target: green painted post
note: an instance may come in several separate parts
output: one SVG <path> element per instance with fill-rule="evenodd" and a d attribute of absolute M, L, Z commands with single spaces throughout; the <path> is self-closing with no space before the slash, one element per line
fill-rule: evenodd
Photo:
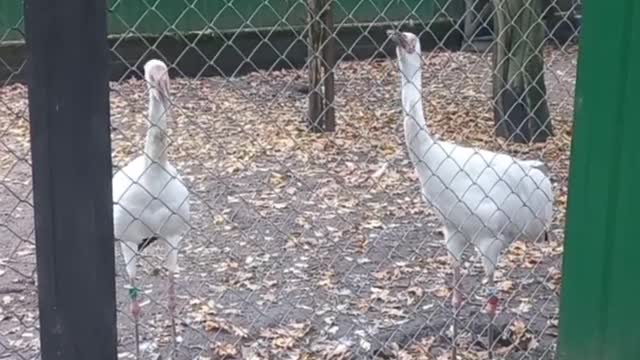
<path fill-rule="evenodd" d="M 584 0 L 583 30 L 581 38 L 572 157 L 560 317 L 559 360 L 625 360 L 640 359 L 640 149 L 638 137 L 640 133 L 640 5 L 637 0 Z"/>

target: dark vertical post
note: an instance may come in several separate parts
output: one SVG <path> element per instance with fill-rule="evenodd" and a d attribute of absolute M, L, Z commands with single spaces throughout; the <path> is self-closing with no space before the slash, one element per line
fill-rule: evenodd
<path fill-rule="evenodd" d="M 473 25 L 476 18 L 475 6 L 476 2 L 475 0 L 465 0 L 464 29 L 464 36 L 465 44 L 462 46 L 468 46 L 472 42 L 475 29 Z"/>
<path fill-rule="evenodd" d="M 309 43 L 308 47 L 309 83 L 310 91 L 309 95 L 308 124 L 309 129 L 313 132 L 322 132 L 324 128 L 324 122 L 322 117 L 323 111 L 323 104 L 321 88 L 322 68 L 322 56 L 321 52 L 322 40 L 322 23 L 320 19 L 321 7 L 322 0 L 308 0 L 309 26 Z"/>
<path fill-rule="evenodd" d="M 30 113 L 40 324 L 42 360 L 113 360 L 117 358 L 113 223 L 112 217 L 108 57 L 106 30 L 106 0 L 25 0 L 24 7 L 27 46 L 29 53 L 29 109 Z"/>
<path fill-rule="evenodd" d="M 325 131 L 331 132 L 335 130 L 335 109 L 334 105 L 335 95 L 335 83 L 334 70 L 336 63 L 335 38 L 333 12 L 333 0 L 326 0 L 323 16 L 324 31 L 326 35 L 323 50 L 323 63 L 325 68 L 324 73 L 325 79 L 324 77 L 325 122 Z"/>

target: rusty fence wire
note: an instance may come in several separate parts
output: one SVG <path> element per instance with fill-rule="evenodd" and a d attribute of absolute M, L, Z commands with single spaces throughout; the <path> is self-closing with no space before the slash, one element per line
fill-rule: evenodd
<path fill-rule="evenodd" d="M 225 0 L 215 15 L 199 0 L 185 0 L 178 13 L 161 1 L 142 1 L 129 9 L 122 0 L 109 3 L 110 26 L 123 30 L 109 38 L 112 59 L 111 106 L 114 175 L 145 152 L 138 170 L 147 180 L 132 179 L 125 189 L 136 188 L 161 208 L 168 206 L 170 214 L 184 216 L 160 195 L 172 180 L 187 188 L 189 209 L 183 241 L 169 241 L 157 224 L 145 224 L 141 212 L 128 211 L 132 237 L 145 233 L 130 249 L 137 254 L 137 273 L 133 288 L 119 242 L 116 248 L 119 358 L 136 359 L 132 294 L 139 302 L 140 358 L 203 359 L 448 359 L 455 348 L 460 359 L 552 359 L 557 337 L 558 302 L 580 14 L 580 1 L 522 0 L 518 10 L 500 1 L 409 0 L 389 1 L 279 1 L 249 2 Z M 484 308 L 491 293 L 481 255 L 470 241 L 460 262 L 457 289 L 462 303 L 452 307 L 454 273 L 451 255 L 443 240 L 454 228 L 465 237 L 467 219 L 440 218 L 421 192 L 421 177 L 410 157 L 433 158 L 431 150 L 418 154 L 408 131 L 401 94 L 402 74 L 394 42 L 385 31 L 398 29 L 415 34 L 422 44 L 420 89 L 427 131 L 433 139 L 543 162 L 553 188 L 553 213 L 547 236 L 528 242 L 517 235 L 496 261 L 493 286 L 498 302 L 496 318 L 490 318 Z M 2 19 L 0 39 L 0 281 L 0 359 L 35 359 L 39 352 L 27 94 L 23 84 L 24 52 L 20 50 L 22 19 Z M 320 45 L 335 42 L 335 65 L 320 75 L 321 81 L 331 73 L 335 80 L 332 89 L 311 86 L 314 55 L 309 30 L 328 25 L 308 20 L 310 11 L 316 4 L 333 11 L 329 34 Z M 325 106 L 335 111 L 335 132 L 309 130 L 309 96 L 333 92 L 334 100 Z M 171 289 L 165 262 L 175 248 L 179 251 L 175 281 L 176 341 L 172 341 L 169 300 Z M 500 103 L 515 86 L 496 90 L 496 73 L 507 62 L 510 74 L 526 82 L 510 103 Z M 529 108 L 528 129 L 539 126 L 535 133 L 503 136 L 511 130 L 500 122 L 516 119 L 512 109 Z M 468 168 L 449 153 L 450 162 L 432 170 L 447 188 L 460 186 L 442 173 L 448 165 L 457 176 Z M 181 178 L 160 159 L 149 156 L 151 138 L 166 138 L 167 158 Z M 145 66 L 151 58 L 160 60 L 169 68 L 169 81 L 163 83 L 159 74 L 145 76 Z M 544 141 L 518 142 L 513 136 L 537 137 L 549 120 L 553 127 Z M 238 23 L 234 30 L 220 30 L 217 26 L 232 18 Z M 158 100 L 169 116 L 150 116 Z M 166 129 L 153 133 L 158 117 L 167 120 Z M 539 74 L 530 74 L 537 55 L 541 61 Z M 473 178 L 458 199 L 475 190 Z M 480 220 L 491 222 L 501 205 Z M 502 49 L 501 61 L 494 67 L 496 48 Z M 548 108 L 548 118 L 538 119 L 542 107 Z M 485 159 L 488 172 L 499 162 Z M 188 21 L 198 30 L 180 31 Z M 267 17 L 278 21 L 268 27 Z M 520 61 L 522 72 L 512 69 Z"/>

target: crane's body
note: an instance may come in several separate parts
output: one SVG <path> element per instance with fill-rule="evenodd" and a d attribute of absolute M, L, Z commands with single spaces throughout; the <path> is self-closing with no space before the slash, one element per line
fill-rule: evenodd
<path fill-rule="evenodd" d="M 152 162 L 143 154 L 116 173 L 113 179 L 114 229 L 116 238 L 122 242 L 122 250 L 128 274 L 135 279 L 136 273 L 136 262 L 131 259 L 155 240 L 163 238 L 171 248 L 166 264 L 168 269 L 177 270 L 177 252 L 180 240 L 188 228 L 189 212 L 189 191 L 184 185 L 175 168 L 169 163 L 161 164 Z"/>
<path fill-rule="evenodd" d="M 427 152 L 429 156 L 425 159 L 419 159 L 414 155 L 410 156 L 419 176 L 421 188 L 424 198 L 432 207 L 451 236 L 448 240 L 449 251 L 459 260 L 466 242 L 471 242 L 492 261 L 497 261 L 498 253 L 516 239 L 536 240 L 545 235 L 552 218 L 552 204 L 549 200 L 553 198 L 551 183 L 544 171 L 540 169 L 542 163 L 535 161 L 522 161 L 503 154 L 460 146 L 446 142 L 433 142 Z M 409 152 L 414 154 L 415 148 Z M 419 152 L 423 147 L 417 147 Z"/>

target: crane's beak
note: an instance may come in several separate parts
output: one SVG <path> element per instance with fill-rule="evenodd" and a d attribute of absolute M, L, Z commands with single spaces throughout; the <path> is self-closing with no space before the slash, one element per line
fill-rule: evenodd
<path fill-rule="evenodd" d="M 410 53 L 409 54 L 414 52 L 413 46 L 409 44 L 408 40 L 405 34 L 397 30 L 387 30 L 387 34 L 392 42 L 396 44 L 399 48 L 403 49 L 406 53 Z"/>
<path fill-rule="evenodd" d="M 397 30 L 395 30 L 389 29 L 391 30 L 387 30 L 386 32 L 392 42 L 396 44 L 401 46 L 403 41 L 402 42 L 403 38 L 402 33 Z"/>

